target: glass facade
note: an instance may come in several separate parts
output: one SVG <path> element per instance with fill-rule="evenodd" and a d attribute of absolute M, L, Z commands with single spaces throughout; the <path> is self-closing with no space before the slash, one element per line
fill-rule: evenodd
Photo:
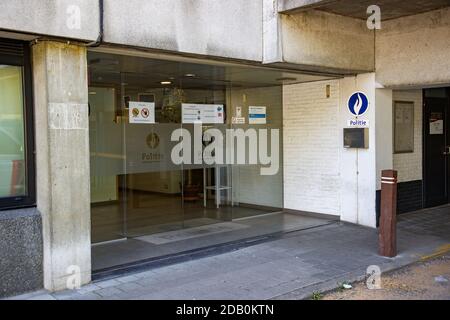
<path fill-rule="evenodd" d="M 190 63 L 90 52 L 88 57 L 90 86 L 89 91 L 90 122 L 92 229 L 93 254 L 93 269 L 98 270 L 139 260 L 154 258 L 282 231 L 286 229 L 286 223 L 295 228 L 295 219 L 282 214 L 283 200 L 282 117 L 282 84 L 285 79 L 296 80 L 294 75 L 277 71 L 248 67 Z"/>

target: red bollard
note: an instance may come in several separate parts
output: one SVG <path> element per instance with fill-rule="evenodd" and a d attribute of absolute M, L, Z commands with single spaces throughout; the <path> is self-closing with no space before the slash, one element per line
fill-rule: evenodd
<path fill-rule="evenodd" d="M 397 171 L 391 170 L 382 170 L 381 187 L 380 223 L 379 232 L 379 255 L 387 257 L 395 257 L 397 254 L 397 239 L 396 235 L 397 211 Z"/>

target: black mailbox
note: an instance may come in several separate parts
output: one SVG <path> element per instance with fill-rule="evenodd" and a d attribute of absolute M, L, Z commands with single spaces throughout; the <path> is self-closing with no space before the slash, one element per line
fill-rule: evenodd
<path fill-rule="evenodd" d="M 344 128 L 344 148 L 348 148 L 367 149 L 369 148 L 369 132 L 368 128 Z"/>

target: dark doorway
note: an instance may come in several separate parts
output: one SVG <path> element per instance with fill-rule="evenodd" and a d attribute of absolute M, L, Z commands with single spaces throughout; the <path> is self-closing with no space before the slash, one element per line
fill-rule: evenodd
<path fill-rule="evenodd" d="M 441 88 L 437 89 L 428 89 L 424 90 L 424 182 L 424 200 L 426 207 L 432 207 L 446 204 L 450 202 L 450 127 L 450 111 L 449 88 Z"/>

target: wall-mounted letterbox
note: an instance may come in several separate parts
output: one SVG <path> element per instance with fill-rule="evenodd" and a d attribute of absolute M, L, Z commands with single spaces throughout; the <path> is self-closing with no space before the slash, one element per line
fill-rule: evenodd
<path fill-rule="evenodd" d="M 369 148 L 369 132 L 368 128 L 344 128 L 344 148 L 367 149 Z"/>

